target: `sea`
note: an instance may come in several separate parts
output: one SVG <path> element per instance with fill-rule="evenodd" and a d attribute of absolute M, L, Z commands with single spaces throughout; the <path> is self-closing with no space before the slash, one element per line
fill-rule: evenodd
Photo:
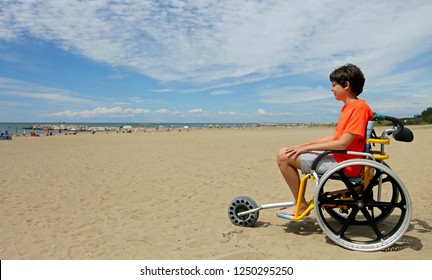
<path fill-rule="evenodd" d="M 140 128 L 151 129 L 181 129 L 186 127 L 186 126 L 192 129 L 197 128 L 220 128 L 243 127 L 252 127 L 261 125 L 256 123 L 67 123 L 63 122 L 51 123 L 46 123 L 40 122 L 36 123 L 30 122 L 26 123 L 22 122 L 0 122 L 0 133 L 10 133 L 14 135 L 21 135 L 25 129 L 26 133 L 37 132 L 43 132 L 45 127 L 79 127 L 96 128 L 99 130 L 102 128 L 108 128 L 112 130 L 116 128 L 131 127 L 134 129 Z M 28 129 L 36 126 L 39 129 Z"/>

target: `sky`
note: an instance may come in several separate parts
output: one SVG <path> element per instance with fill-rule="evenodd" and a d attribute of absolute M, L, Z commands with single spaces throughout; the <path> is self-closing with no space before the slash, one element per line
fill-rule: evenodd
<path fill-rule="evenodd" d="M 367 80 L 360 98 L 365 99 L 373 111 L 397 117 L 413 117 L 432 105 L 432 1 L 369 1 L 337 1 L 331 0 L 309 1 L 174 0 L 160 1 L 130 0 L 121 1 L 105 0 L 0 0 L 0 122 L 186 122 L 325 123 L 336 123 L 343 103 L 336 101 L 330 90 L 329 73 L 348 62 L 361 68 Z"/>

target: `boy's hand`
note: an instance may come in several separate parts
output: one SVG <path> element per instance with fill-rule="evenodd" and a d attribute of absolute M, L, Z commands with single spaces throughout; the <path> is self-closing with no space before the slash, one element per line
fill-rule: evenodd
<path fill-rule="evenodd" d="M 308 151 L 304 148 L 300 146 L 290 146 L 292 147 L 287 147 L 282 149 L 282 152 L 288 157 L 296 158 L 297 157 L 301 154 L 306 152 Z"/>

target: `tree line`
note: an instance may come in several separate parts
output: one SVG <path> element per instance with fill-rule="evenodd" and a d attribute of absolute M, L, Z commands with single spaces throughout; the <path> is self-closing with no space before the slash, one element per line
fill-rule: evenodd
<path fill-rule="evenodd" d="M 410 125 L 428 124 L 432 124 L 432 107 L 430 107 L 426 109 L 419 114 L 414 116 L 413 118 L 402 118 L 403 121 L 404 119 L 405 124 Z"/>

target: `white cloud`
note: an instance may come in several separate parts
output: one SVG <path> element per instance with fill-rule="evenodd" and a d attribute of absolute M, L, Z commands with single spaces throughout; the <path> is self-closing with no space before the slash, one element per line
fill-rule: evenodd
<path fill-rule="evenodd" d="M 67 110 L 47 114 L 45 115 L 51 118 L 65 118 L 73 120 L 110 118 L 116 120 L 125 119 L 130 120 L 134 119 L 142 121 L 143 117 L 149 122 L 162 120 L 167 122 L 186 121 L 196 121 L 195 117 L 199 115 L 200 121 L 211 122 L 229 122 L 231 117 L 240 121 L 243 119 L 252 120 L 254 114 L 249 115 L 244 113 L 231 111 L 227 112 L 223 111 L 213 112 L 209 112 L 202 109 L 194 109 L 183 111 L 170 111 L 166 108 L 162 108 L 154 111 L 143 108 L 125 108 L 118 106 L 115 107 L 98 107 L 88 110 Z"/>
<path fill-rule="evenodd" d="M 165 108 L 162 108 L 155 111 L 155 113 L 157 113 L 166 114 L 170 112 L 169 110 Z"/>
<path fill-rule="evenodd" d="M 18 80 L 2 77 L 0 77 L 0 96 L 7 96 L 16 98 L 29 99 L 33 99 L 43 101 L 64 103 L 85 104 L 89 104 L 93 102 L 90 98 L 84 98 L 75 93 L 66 90 L 44 86 L 36 84 Z"/>
<path fill-rule="evenodd" d="M 216 114 L 224 116 L 247 116 L 246 114 L 238 112 L 229 111 L 229 112 L 224 111 L 220 111 Z"/>
<path fill-rule="evenodd" d="M 175 90 L 171 89 L 156 89 L 151 91 L 158 93 L 163 93 L 172 92 Z"/>
<path fill-rule="evenodd" d="M 430 1 L 412 1 L 407 6 L 405 1 L 372 1 L 352 2 L 318 1 L 312 5 L 307 2 L 277 1 L 151 1 L 130 0 L 109 5 L 111 1 L 37 0 L 3 2 L 0 20 L 0 38 L 4 40 L 18 39 L 23 33 L 55 42 L 64 49 L 110 65 L 129 67 L 142 74 L 163 82 L 179 81 L 192 84 L 226 83 L 234 78 L 253 81 L 277 76 L 308 72 L 328 73 L 329 69 L 349 61 L 362 65 L 372 74 L 387 73 L 403 61 L 430 50 L 432 43 L 432 24 L 430 15 L 432 8 Z"/>
<path fill-rule="evenodd" d="M 0 106 L 4 108 L 5 107 L 24 107 L 31 106 L 31 104 L 30 103 L 22 102 L 10 101 L 6 101 L 0 100 Z"/>
<path fill-rule="evenodd" d="M 150 110 L 141 108 L 127 108 L 125 109 L 121 107 L 114 107 L 110 108 L 102 107 L 98 107 L 92 110 L 86 110 L 78 111 L 66 110 L 62 112 L 58 112 L 47 114 L 48 116 L 53 117 L 81 118 L 89 118 L 102 117 L 100 116 L 106 117 L 110 117 L 114 116 L 121 117 L 132 117 L 138 115 L 147 114 L 151 112 Z"/>
<path fill-rule="evenodd" d="M 264 109 L 260 108 L 257 110 L 257 114 L 260 115 L 268 115 L 269 113 Z"/>
<path fill-rule="evenodd" d="M 291 117 L 295 114 L 288 112 L 280 112 L 276 113 L 268 112 L 267 110 L 260 108 L 259 108 L 256 113 L 259 116 L 272 117 L 276 117 L 276 119 L 280 117 L 286 118 L 287 117 Z"/>
<path fill-rule="evenodd" d="M 209 93 L 211 95 L 221 95 L 232 94 L 232 91 L 228 90 L 216 90 Z"/>
<path fill-rule="evenodd" d="M 145 101 L 140 97 L 133 97 L 129 99 L 131 100 L 131 101 L 135 103 L 142 103 Z"/>
<path fill-rule="evenodd" d="M 201 113 L 205 111 L 202 109 L 192 109 L 187 112 L 189 113 Z"/>

